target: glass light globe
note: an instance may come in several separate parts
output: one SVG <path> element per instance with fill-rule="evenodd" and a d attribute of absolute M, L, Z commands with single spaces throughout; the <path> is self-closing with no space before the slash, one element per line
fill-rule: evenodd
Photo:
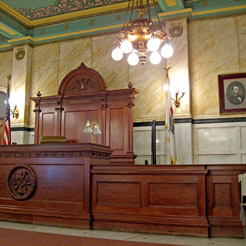
<path fill-rule="evenodd" d="M 159 49 L 161 41 L 159 40 L 161 39 L 155 38 L 151 38 L 147 43 L 147 47 L 149 51 L 157 51 Z"/>
<path fill-rule="evenodd" d="M 162 56 L 165 58 L 170 58 L 173 54 L 173 50 L 172 46 L 166 43 L 162 48 L 161 51 Z"/>
<path fill-rule="evenodd" d="M 127 62 L 128 60 L 129 65 L 134 66 L 138 64 L 139 60 L 138 55 L 135 53 L 131 53 L 128 57 Z"/>
<path fill-rule="evenodd" d="M 127 40 L 125 40 L 121 43 L 120 48 L 123 53 L 130 53 L 131 52 L 133 47 L 131 42 L 130 41 L 126 39 Z"/>
<path fill-rule="evenodd" d="M 117 61 L 121 60 L 123 56 L 123 54 L 120 48 L 116 47 L 112 52 L 111 55 L 114 60 Z"/>
<path fill-rule="evenodd" d="M 155 65 L 159 64 L 161 60 L 161 57 L 159 53 L 157 52 L 153 52 L 150 56 L 150 62 Z"/>
<path fill-rule="evenodd" d="M 169 85 L 168 84 L 164 84 L 163 89 L 165 89 L 163 90 L 167 92 L 169 89 Z"/>

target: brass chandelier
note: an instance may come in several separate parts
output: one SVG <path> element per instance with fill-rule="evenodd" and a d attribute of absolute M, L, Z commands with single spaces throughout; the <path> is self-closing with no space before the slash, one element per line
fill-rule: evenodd
<path fill-rule="evenodd" d="M 172 56 L 173 50 L 169 42 L 170 38 L 165 33 L 161 24 L 160 19 L 157 12 L 155 0 L 153 0 L 153 3 L 157 18 L 158 18 L 158 24 L 154 24 L 154 23 L 151 17 L 151 11 L 150 4 L 149 0 L 144 5 L 143 0 L 129 0 L 123 27 L 117 36 L 117 40 L 115 41 L 116 47 L 112 52 L 112 58 L 117 61 L 121 60 L 123 57 L 123 53 L 129 54 L 127 59 L 129 64 L 133 66 L 138 64 L 140 62 L 143 66 L 147 59 L 148 52 L 150 54 L 150 62 L 153 64 L 159 64 L 161 60 L 161 56 L 158 52 L 159 48 L 161 50 L 161 54 L 164 58 L 168 58 Z M 130 16 L 128 23 L 127 21 L 129 12 Z"/>

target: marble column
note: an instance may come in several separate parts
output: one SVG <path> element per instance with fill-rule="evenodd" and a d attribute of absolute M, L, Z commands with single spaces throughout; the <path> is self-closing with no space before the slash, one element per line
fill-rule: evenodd
<path fill-rule="evenodd" d="M 15 47 L 13 51 L 12 76 L 10 87 L 10 104 L 12 109 L 16 104 L 19 110 L 19 119 L 11 118 L 11 127 L 13 128 L 12 133 L 12 142 L 16 142 L 18 144 L 25 144 L 29 143 L 29 132 L 27 131 L 29 123 L 30 98 L 30 85 L 31 75 L 32 53 L 32 47 L 26 44 L 22 46 Z"/>

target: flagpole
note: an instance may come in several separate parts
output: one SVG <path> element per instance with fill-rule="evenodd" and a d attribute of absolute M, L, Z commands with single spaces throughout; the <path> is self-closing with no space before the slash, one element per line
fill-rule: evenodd
<path fill-rule="evenodd" d="M 167 152 L 169 157 L 167 160 L 169 164 L 169 160 L 170 160 L 172 165 L 176 164 L 177 159 L 176 150 L 175 138 L 174 131 L 174 117 L 173 113 L 172 102 L 170 86 L 170 81 L 168 73 L 170 67 L 166 68 L 164 68 L 166 71 L 166 82 L 168 86 L 167 94 L 166 112 L 166 117 L 165 128 L 167 131 Z"/>
<path fill-rule="evenodd" d="M 11 75 L 10 74 L 8 75 L 7 76 L 8 81 L 7 86 L 7 97 L 9 101 L 9 97 L 10 95 L 9 96 L 10 92 L 9 94 L 10 86 Z"/>
<path fill-rule="evenodd" d="M 166 71 L 166 82 L 167 88 L 165 89 L 166 95 L 166 112 L 165 125 L 166 135 L 166 139 L 167 145 L 166 143 L 167 149 L 167 158 L 166 160 L 169 165 L 171 163 L 170 156 L 170 147 L 168 143 L 169 138 L 168 123 L 169 119 L 169 115 L 168 98 L 168 93 L 170 85 L 168 79 L 167 80 L 168 73 L 168 69 L 169 71 L 170 67 L 166 68 L 163 69 Z"/>
<path fill-rule="evenodd" d="M 7 103 L 5 119 L 4 133 L 3 142 L 4 145 L 10 145 L 11 143 L 11 134 L 10 117 L 10 107 L 9 102 L 10 92 L 9 94 L 10 89 L 10 85 L 9 85 L 10 83 L 11 75 L 8 75 L 7 77 L 8 81 L 7 86 Z"/>

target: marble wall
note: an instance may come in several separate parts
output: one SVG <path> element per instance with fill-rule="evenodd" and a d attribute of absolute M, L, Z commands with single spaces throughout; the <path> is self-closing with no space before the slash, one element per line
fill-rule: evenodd
<path fill-rule="evenodd" d="M 192 149 L 193 145 L 193 141 L 189 139 L 192 135 L 192 123 L 179 123 L 175 125 L 175 136 L 176 144 L 177 164 L 189 164 L 193 163 L 193 153 Z M 152 131 L 150 126 L 146 126 L 142 127 L 134 127 L 134 152 L 137 156 L 135 163 L 138 164 L 144 164 L 146 159 L 150 165 L 152 163 L 151 158 L 151 135 Z M 167 134 L 164 126 L 156 126 L 156 164 L 165 164 L 170 163 L 170 158 L 168 154 L 167 138 Z"/>
<path fill-rule="evenodd" d="M 231 164 L 235 163 L 239 164 L 242 163 L 246 163 L 246 142 L 245 138 L 246 134 L 246 122 L 236 123 L 230 123 L 204 124 L 193 125 L 194 147 L 194 163 L 207 164 L 207 163 L 214 164 Z"/>
<path fill-rule="evenodd" d="M 181 108 L 173 110 L 175 118 L 183 119 L 192 118 L 198 120 L 204 119 L 244 117 L 244 114 L 234 114 L 220 115 L 219 107 L 218 74 L 226 74 L 246 72 L 246 15 L 221 18 L 198 20 L 189 22 L 184 18 L 166 23 L 167 28 L 173 24 L 178 23 L 183 26 L 183 33 L 181 37 L 171 38 L 174 49 L 174 56 L 167 61 L 163 59 L 160 65 L 154 66 L 147 60 L 145 65 L 129 66 L 126 61 L 126 56 L 119 62 L 112 61 L 111 54 L 115 34 L 107 34 L 35 46 L 29 51 L 30 71 L 30 88 L 27 94 L 33 98 L 39 90 L 45 96 L 56 95 L 60 84 L 65 75 L 79 66 L 81 62 L 95 69 L 101 74 L 110 90 L 127 88 L 129 81 L 141 92 L 136 97 L 136 103 L 134 109 L 134 122 L 148 122 L 153 120 L 160 121 L 165 120 L 166 97 L 163 87 L 166 81 L 164 68 L 171 65 L 170 74 L 171 82 L 176 90 L 185 91 L 185 96 L 181 99 Z M 242 123 L 194 124 L 185 120 L 185 123 L 176 124 L 176 137 L 178 160 L 178 164 L 199 163 L 241 163 L 246 162 L 246 144 L 243 140 L 246 136 L 246 125 Z M 138 155 L 137 164 L 143 164 L 145 160 L 151 161 L 151 127 L 134 127 L 134 151 Z M 6 91 L 7 75 L 14 72 L 18 77 L 18 71 L 13 51 L 0 52 L 0 89 Z M 162 164 L 167 162 L 166 136 L 163 127 L 157 127 L 157 162 Z M 13 132 L 14 139 L 20 143 L 24 141 L 31 143 L 33 139 L 33 133 Z M 28 120 L 23 121 L 24 127 L 34 127 L 34 116 L 33 109 L 34 105 L 31 101 L 29 108 L 29 115 Z M 12 120 L 13 126 L 18 126 L 19 121 Z"/>
<path fill-rule="evenodd" d="M 189 24 L 190 66 L 191 90 L 192 98 L 192 112 L 193 118 L 208 118 L 223 117 L 219 111 L 219 102 L 218 79 L 218 74 L 229 74 L 245 72 L 246 70 L 246 24 L 246 15 L 240 16 L 223 18 L 194 21 Z M 232 115 L 229 117 L 240 116 L 238 115 Z"/>
<path fill-rule="evenodd" d="M 2 91 L 6 92 L 7 90 L 7 85 L 8 79 L 7 81 L 7 76 L 12 74 L 12 70 L 13 56 L 13 51 L 7 51 L 3 52 L 0 52 L 0 91 Z"/>
<path fill-rule="evenodd" d="M 111 57 L 112 45 L 116 34 L 98 36 L 87 38 L 65 41 L 57 43 L 42 45 L 33 48 L 32 65 L 31 97 L 35 95 L 40 90 L 43 96 L 53 95 L 57 94 L 59 84 L 67 73 L 78 66 L 82 62 L 98 71 L 103 77 L 109 89 L 119 89 L 126 88 L 130 80 L 140 92 L 136 99 L 136 105 L 134 111 L 134 121 L 139 122 L 155 120 L 164 120 L 166 96 L 163 90 L 163 86 L 166 81 L 164 67 L 171 66 L 170 77 L 176 89 L 187 92 L 182 100 L 183 106 L 175 111 L 176 117 L 210 118 L 221 117 L 219 110 L 218 74 L 226 74 L 244 72 L 246 63 L 246 32 L 245 28 L 246 20 L 246 16 L 238 16 L 225 18 L 194 21 L 187 24 L 186 18 L 179 20 L 184 28 L 183 35 L 179 38 L 173 38 L 174 56 L 168 60 L 168 65 L 164 59 L 159 66 L 152 66 L 148 60 L 144 66 L 138 65 L 134 67 L 129 66 L 126 61 L 126 57 L 122 60 L 118 62 L 113 61 Z M 34 122 L 33 114 L 31 113 L 30 125 L 33 126 Z"/>
<path fill-rule="evenodd" d="M 57 95 L 59 85 L 67 73 L 79 66 L 81 62 L 90 67 L 97 70 L 101 74 L 110 90 L 127 88 L 129 82 L 131 81 L 135 87 L 141 92 L 136 97 L 136 105 L 134 109 L 134 121 L 149 121 L 154 119 L 159 120 L 164 120 L 165 112 L 165 105 L 166 99 L 163 87 L 166 80 L 164 68 L 166 65 L 164 58 L 160 65 L 154 66 L 148 60 L 144 66 L 140 65 L 132 67 L 127 64 L 126 57 L 122 60 L 118 62 L 113 61 L 111 57 L 111 52 L 113 48 L 113 41 L 115 38 L 115 34 L 92 37 L 67 41 L 57 43 L 38 46 L 33 48 L 32 65 L 32 71 L 31 96 L 35 96 L 39 90 L 43 96 Z M 31 102 L 30 117 L 30 126 L 34 127 L 34 115 L 32 111 L 34 104 Z"/>

